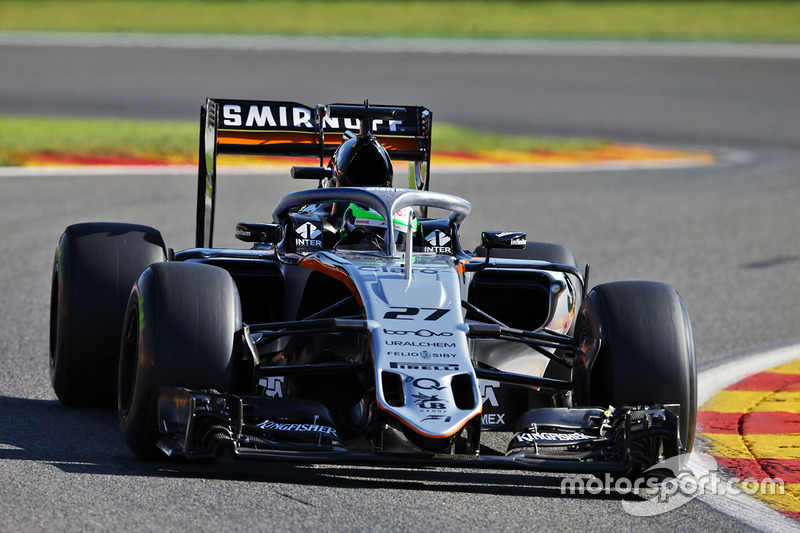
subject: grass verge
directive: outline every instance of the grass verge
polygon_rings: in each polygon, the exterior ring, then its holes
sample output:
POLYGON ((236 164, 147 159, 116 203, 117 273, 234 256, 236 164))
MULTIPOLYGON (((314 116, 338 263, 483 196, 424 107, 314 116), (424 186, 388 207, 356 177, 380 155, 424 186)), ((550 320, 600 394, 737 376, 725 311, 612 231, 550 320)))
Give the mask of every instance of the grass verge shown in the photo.
POLYGON ((537 1, 481 0, 386 0, 379 2, 363 0, 156 0, 0 0, 0 30, 258 34, 363 36, 367 35, 502 38, 565 38, 768 41, 800 41, 800 2, 775 0, 752 1, 734 0, 541 0, 537 1))
MULTIPOLYGON (((195 163, 197 157, 198 143, 198 124, 193 121, 148 121, 101 118, 62 118, 0 115, 0 166, 18 166, 37 158, 54 159, 65 157, 76 159, 99 158, 109 160, 115 158, 159 162, 195 163)), ((526 152, 540 151, 565 153, 596 148, 606 143, 593 139, 571 139, 543 138, 479 132, 468 128, 446 124, 434 124, 432 143, 436 152, 473 152, 478 148, 489 150, 499 149, 526 152)))

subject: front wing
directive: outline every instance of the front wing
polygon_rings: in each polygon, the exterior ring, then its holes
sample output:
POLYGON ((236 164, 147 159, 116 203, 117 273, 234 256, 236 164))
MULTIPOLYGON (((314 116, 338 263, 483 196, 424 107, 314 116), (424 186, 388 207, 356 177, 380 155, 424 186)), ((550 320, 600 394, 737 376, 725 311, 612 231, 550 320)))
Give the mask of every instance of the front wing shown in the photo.
MULTIPOLYGON (((411 465, 501 469, 524 469, 543 472, 625 474, 635 470, 640 472, 652 466, 653 446, 660 447, 662 457, 677 455, 681 448, 678 432, 678 417, 671 406, 627 406, 615 409, 577 408, 545 408, 528 411, 520 419, 520 425, 505 454, 487 455, 456 453, 410 453, 382 452, 379 445, 353 447, 338 431, 329 413, 319 410, 319 404, 302 400, 243 396, 162 386, 159 398, 159 426, 163 436, 157 446, 169 457, 181 457, 189 460, 212 459, 229 452, 234 458, 313 463, 341 463, 371 465, 411 465)), ((375 427, 376 436, 372 443, 381 443, 380 432, 389 428, 375 427)))

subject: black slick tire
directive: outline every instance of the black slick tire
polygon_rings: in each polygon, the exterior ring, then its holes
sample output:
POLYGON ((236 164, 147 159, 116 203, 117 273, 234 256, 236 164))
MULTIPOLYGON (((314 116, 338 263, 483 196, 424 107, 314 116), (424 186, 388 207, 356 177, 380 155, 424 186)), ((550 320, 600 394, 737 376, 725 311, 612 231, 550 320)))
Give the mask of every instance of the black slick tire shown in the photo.
POLYGON ((589 372, 589 391, 583 391, 587 404, 602 407, 628 405, 680 404, 680 437, 686 452, 691 451, 694 439, 697 405, 696 365, 692 330, 685 304, 677 292, 667 284, 644 281, 628 281, 603 284, 595 287, 584 300, 578 316, 578 332, 601 340, 601 349, 589 372))
POLYGON ((64 405, 84 407, 111 407, 116 403, 117 368, 122 325, 127 300, 132 286, 143 270, 152 263, 165 261, 166 249, 160 232, 147 226, 119 223, 85 223, 68 226, 59 240, 52 271, 49 366, 51 382, 57 396, 64 405))
POLYGON ((157 405, 160 386, 173 386, 199 390, 231 391, 234 372, 234 352, 242 349, 236 335, 241 329, 241 308, 236 287, 228 272, 220 268, 199 263, 167 263, 153 265, 144 271, 131 291, 124 320, 122 345, 120 350, 118 416, 121 430, 128 448, 141 459, 156 459, 163 456, 156 446, 161 437, 158 428, 157 405))

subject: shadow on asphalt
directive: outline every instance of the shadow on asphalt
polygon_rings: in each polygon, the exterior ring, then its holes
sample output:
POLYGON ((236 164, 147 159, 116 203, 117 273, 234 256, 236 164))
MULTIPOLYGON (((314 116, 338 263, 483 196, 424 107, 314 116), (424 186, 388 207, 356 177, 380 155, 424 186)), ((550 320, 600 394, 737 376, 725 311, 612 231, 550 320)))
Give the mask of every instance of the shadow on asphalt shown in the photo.
MULTIPOLYGON (((393 467, 318 465, 241 461, 226 456, 212 464, 181 462, 148 462, 137 459, 127 448, 120 434, 115 411, 106 409, 81 409, 65 407, 56 400, 39 400, 0 396, 0 464, 9 461, 31 461, 49 463, 65 472, 77 474, 205 479, 360 489, 386 488, 417 491, 482 494, 529 497, 588 498, 604 500, 640 499, 634 495, 606 494, 604 490, 598 494, 562 494, 561 485, 563 476, 513 471, 466 470, 426 467, 393 467)), ((3 468, 14 467, 7 463, 3 468)))

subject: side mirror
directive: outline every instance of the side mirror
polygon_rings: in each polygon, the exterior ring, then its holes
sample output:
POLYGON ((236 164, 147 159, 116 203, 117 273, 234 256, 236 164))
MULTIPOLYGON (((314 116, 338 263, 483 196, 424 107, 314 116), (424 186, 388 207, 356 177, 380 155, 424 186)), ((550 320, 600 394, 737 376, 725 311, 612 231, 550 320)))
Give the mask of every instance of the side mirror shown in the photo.
POLYGON ((293 166, 290 171, 292 179, 314 180, 321 181, 321 180, 333 177, 332 169, 321 167, 297 166, 293 166))
POLYGON ((526 233, 522 232, 501 232, 483 231, 481 234, 481 246, 488 250, 497 248, 512 249, 524 249, 526 245, 526 233))
POLYGON ((481 245, 486 251, 485 259, 480 263, 467 263, 468 270, 478 272, 488 267, 490 262, 491 250, 500 248, 511 249, 524 249, 526 245, 526 233, 522 232, 499 232, 483 231, 481 234, 481 245))
POLYGON ((237 239, 244 242, 263 243, 268 243, 275 244, 281 241, 283 237, 283 232, 282 227, 278 224, 254 223, 238 223, 236 226, 235 235, 237 239))

